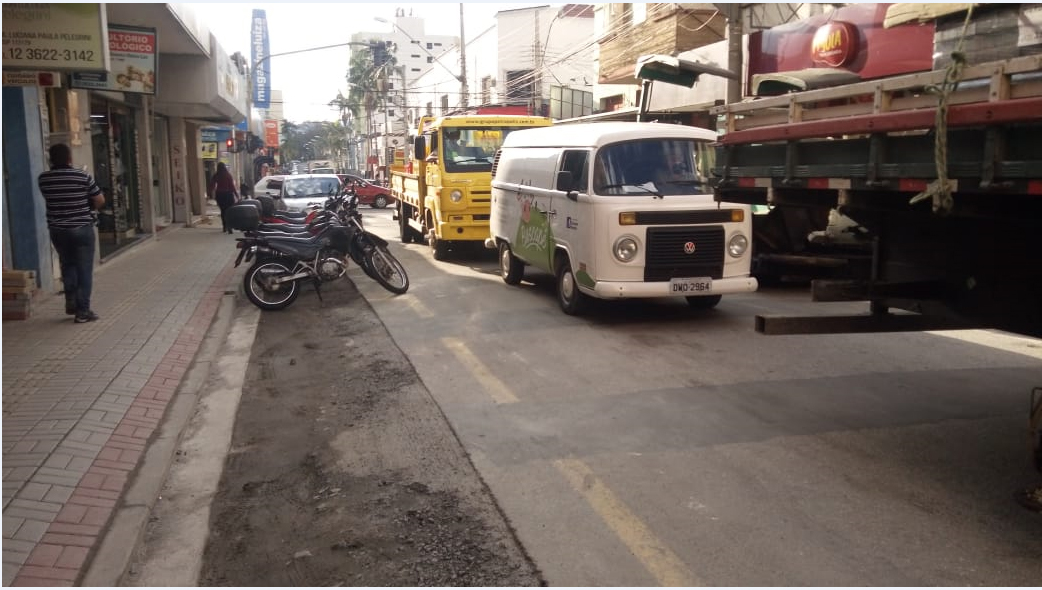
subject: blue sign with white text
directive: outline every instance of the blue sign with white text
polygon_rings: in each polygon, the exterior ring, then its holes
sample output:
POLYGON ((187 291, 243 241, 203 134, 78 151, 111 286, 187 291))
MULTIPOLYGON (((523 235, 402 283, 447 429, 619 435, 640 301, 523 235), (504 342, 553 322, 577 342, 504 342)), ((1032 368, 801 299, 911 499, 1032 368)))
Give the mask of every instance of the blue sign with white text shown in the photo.
POLYGON ((252 18, 250 43, 252 60, 254 68, 251 74, 253 78, 253 93, 252 100, 254 108, 269 109, 270 103, 271 84, 270 79, 270 62, 267 58, 269 54, 269 42, 265 10, 259 9, 254 9, 252 18))

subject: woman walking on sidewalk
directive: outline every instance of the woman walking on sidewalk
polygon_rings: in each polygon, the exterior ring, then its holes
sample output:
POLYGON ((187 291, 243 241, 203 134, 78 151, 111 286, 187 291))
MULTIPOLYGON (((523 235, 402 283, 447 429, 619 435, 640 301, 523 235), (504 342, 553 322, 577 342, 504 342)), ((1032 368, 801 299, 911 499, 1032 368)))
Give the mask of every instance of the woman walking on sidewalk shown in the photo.
POLYGON ((229 227, 226 214, 226 210, 235 203, 239 196, 234 179, 223 162, 217 164, 217 170, 210 182, 207 193, 216 200, 221 212, 223 231, 231 234, 233 230, 229 227))

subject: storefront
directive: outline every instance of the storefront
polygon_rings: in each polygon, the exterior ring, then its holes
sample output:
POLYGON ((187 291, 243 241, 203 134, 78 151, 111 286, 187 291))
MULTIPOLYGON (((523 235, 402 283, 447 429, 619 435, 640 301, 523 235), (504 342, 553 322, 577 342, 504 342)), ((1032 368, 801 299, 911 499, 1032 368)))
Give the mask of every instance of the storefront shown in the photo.
POLYGON ((130 105, 106 98, 107 93, 95 92, 91 98, 90 107, 90 135, 95 171, 95 179, 106 195, 106 205, 99 213, 98 231, 100 252, 103 259, 122 248, 130 245, 146 236, 142 224, 142 189, 140 181, 139 147, 140 141, 135 123, 136 112, 130 105))

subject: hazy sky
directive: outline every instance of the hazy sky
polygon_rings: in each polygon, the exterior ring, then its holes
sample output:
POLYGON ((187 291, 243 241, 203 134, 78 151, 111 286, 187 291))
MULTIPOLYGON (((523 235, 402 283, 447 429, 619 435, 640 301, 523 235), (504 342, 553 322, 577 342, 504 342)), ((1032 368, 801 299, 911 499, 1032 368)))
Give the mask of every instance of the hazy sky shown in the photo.
MULTIPOLYGON (((424 19, 426 34, 460 36, 460 3, 405 3, 286 3, 279 4, 225 3, 196 4, 194 8, 201 19, 205 21, 228 54, 238 51, 249 57, 250 26, 253 8, 266 10, 270 53, 274 54, 348 42, 352 34, 360 32, 392 33, 391 25, 376 21, 373 17, 381 17, 393 22, 397 8, 424 19)), ((346 96, 347 86, 345 76, 348 68, 350 48, 346 46, 271 58, 272 89, 283 91, 284 115, 287 120, 299 123, 308 120, 336 120, 339 113, 327 105, 341 89, 346 96)), ((464 4, 464 38, 469 40, 495 23, 495 12, 527 6, 538 6, 552 3, 491 3, 469 2, 464 4)))

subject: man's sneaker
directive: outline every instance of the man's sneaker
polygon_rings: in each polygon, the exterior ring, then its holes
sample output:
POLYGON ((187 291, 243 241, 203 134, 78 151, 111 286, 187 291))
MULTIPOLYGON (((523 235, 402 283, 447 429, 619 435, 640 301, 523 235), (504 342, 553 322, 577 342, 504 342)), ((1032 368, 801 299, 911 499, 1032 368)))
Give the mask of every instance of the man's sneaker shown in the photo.
POLYGON ((83 313, 77 313, 75 319, 75 323, 85 323, 95 321, 99 319, 98 315, 92 311, 88 311, 83 313))

